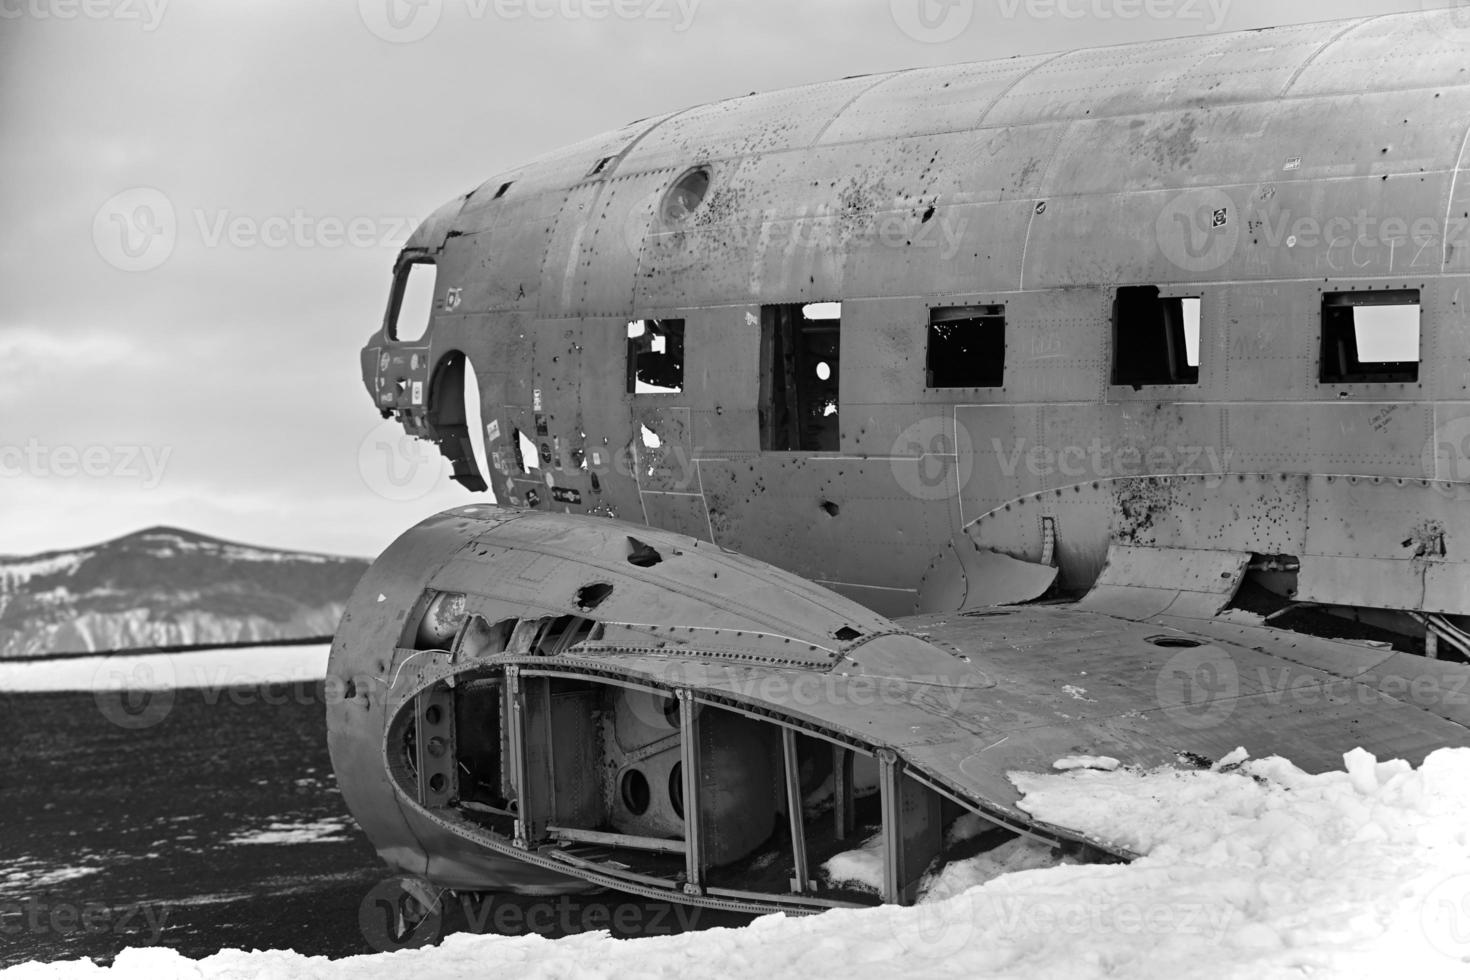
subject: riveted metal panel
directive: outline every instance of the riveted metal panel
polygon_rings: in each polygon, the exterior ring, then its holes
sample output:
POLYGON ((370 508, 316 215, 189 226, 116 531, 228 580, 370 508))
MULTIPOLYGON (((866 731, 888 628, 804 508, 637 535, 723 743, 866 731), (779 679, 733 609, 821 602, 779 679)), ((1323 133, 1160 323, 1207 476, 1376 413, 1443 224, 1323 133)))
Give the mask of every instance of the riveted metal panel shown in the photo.
MULTIPOLYGON (((1302 28, 1282 28, 1280 37, 1291 49, 1284 59, 1279 50, 1255 55, 1242 38, 1182 38, 1070 52, 1043 65, 1024 78, 987 114, 985 125, 1025 125, 1044 120, 1123 115, 1173 100, 1195 104, 1260 100, 1275 97, 1315 46, 1302 28)), ((1274 46, 1274 39, 1259 46, 1274 46)))
POLYGON ((963 66, 912 70, 885 76, 860 95, 833 120, 820 139, 824 145, 866 140, 873 131, 887 132, 896 137, 916 136, 977 127, 994 102, 1032 69, 1054 58, 1052 54, 1019 57, 1001 62, 982 62, 963 66))
POLYGON ((1413 79, 1413 85, 1461 85, 1465 79, 1455 66, 1456 59, 1462 62, 1470 44, 1470 31, 1464 22, 1463 11, 1453 6, 1447 9, 1431 9, 1411 18, 1386 17, 1369 20, 1341 35, 1304 69, 1286 94, 1294 96, 1328 93, 1348 93, 1360 91, 1364 77, 1413 79))
POLYGON ((1315 402, 1296 406, 1286 414, 1267 405, 1235 404, 1225 408, 1233 466, 1244 471, 1379 475, 1420 475, 1424 449, 1434 432, 1433 411, 1429 406, 1389 402, 1367 403, 1315 402))
POLYGON ((786 453, 702 461, 699 467, 717 544, 790 569, 811 580, 858 584, 916 583, 933 552, 932 540, 946 540, 960 526, 953 496, 920 503, 896 477, 915 464, 905 461, 834 458, 803 459, 786 453), (835 503, 838 513, 833 517, 821 504, 835 503))
POLYGON ((602 185, 596 182, 581 184, 567 191, 541 255, 540 275, 547 288, 539 291, 539 310, 542 316, 572 316, 579 307, 580 292, 578 287, 582 280, 579 275, 584 241, 596 202, 602 191, 602 185))
POLYGON ((633 167, 660 167, 680 163, 687 165, 730 156, 749 156, 812 145, 830 119, 874 80, 861 78, 815 84, 782 92, 757 94, 702 106, 670 117, 642 140, 627 160, 633 167))

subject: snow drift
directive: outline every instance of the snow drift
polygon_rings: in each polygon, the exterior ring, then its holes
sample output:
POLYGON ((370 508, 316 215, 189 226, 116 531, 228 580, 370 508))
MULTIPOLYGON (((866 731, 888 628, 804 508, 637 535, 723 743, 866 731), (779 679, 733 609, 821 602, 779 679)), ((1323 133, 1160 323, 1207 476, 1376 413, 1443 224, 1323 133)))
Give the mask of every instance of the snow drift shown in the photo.
POLYGON ((647 976, 869 977, 1147 978, 1464 977, 1470 972, 1470 749, 1437 751, 1417 770, 1354 751, 1341 771, 1312 776, 1280 758, 1248 762, 1242 751, 1209 771, 1071 771, 1060 774, 1012 774, 1037 816, 1125 844, 1145 855, 1131 865, 1057 865, 1023 842, 950 867, 930 883, 928 900, 916 907, 834 911, 812 918, 765 917, 749 927, 621 942, 596 932, 560 940, 454 935, 435 948, 334 961, 286 952, 227 951, 194 963, 167 949, 129 949, 107 970, 86 962, 20 966, 4 973, 15 980, 64 977, 288 977, 363 980, 404 976, 484 977, 489 972, 526 978, 647 976))

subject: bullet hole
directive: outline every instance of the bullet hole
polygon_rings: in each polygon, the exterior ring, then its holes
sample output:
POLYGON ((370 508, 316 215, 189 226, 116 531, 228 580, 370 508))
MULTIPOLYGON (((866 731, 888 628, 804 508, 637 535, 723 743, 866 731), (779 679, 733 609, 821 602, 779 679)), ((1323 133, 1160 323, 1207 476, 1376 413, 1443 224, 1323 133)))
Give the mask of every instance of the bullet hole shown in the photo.
POLYGON ((922 217, 921 222, 924 223, 931 221, 936 213, 936 207, 932 205, 927 208, 922 217))
POLYGON ((829 517, 836 518, 840 512, 840 508, 838 504, 830 501, 825 501, 819 506, 829 517))
POLYGON ((637 567, 650 568, 662 563, 662 555, 654 548, 630 536, 627 540, 631 548, 631 552, 626 560, 637 567))
POLYGON ((646 425, 641 425, 641 439, 644 446, 646 448, 655 450, 661 448, 661 440, 658 435, 646 425))
POLYGON ((595 583, 583 587, 577 592, 576 603, 581 610, 591 610, 596 608, 613 593, 613 585, 606 583, 595 583))

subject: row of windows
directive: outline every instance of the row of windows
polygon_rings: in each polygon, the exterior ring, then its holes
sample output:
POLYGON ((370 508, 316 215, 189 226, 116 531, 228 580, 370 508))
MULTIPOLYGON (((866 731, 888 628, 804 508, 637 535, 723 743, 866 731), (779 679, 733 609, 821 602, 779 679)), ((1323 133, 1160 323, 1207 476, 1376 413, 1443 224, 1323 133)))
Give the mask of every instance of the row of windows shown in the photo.
MULTIPOLYGON (((815 441, 827 442, 836 426, 823 421, 836 415, 841 303, 769 305, 762 308, 762 398, 773 443, 803 444, 811 440, 799 435, 805 429, 821 430, 815 441)), ((1320 380, 1323 384, 1417 382, 1420 357, 1421 294, 1416 290, 1324 294, 1322 305, 1320 380)), ((1156 286, 1119 288, 1114 306, 1112 383, 1130 387, 1196 385, 1200 382, 1202 300, 1198 297, 1164 297, 1156 286)), ((926 354, 926 387, 932 389, 1000 388, 1005 384, 1006 346, 1006 308, 1002 305, 933 308, 930 312, 926 354)), ((628 326, 628 393, 678 393, 683 389, 684 320, 636 320, 628 326)))

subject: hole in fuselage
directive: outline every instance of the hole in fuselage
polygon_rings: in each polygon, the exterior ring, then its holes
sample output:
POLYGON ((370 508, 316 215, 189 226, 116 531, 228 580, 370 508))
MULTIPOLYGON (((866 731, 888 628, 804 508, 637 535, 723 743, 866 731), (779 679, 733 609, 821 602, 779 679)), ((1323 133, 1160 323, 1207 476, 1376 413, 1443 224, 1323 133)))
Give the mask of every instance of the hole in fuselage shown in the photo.
POLYGON ((606 583, 595 583, 583 587, 578 592, 576 601, 579 608, 585 610, 590 610, 595 608, 608 598, 613 591, 613 585, 606 583))
POLYGON ((624 775, 621 782, 621 795, 625 806, 630 813, 636 816, 640 816, 647 812, 651 801, 651 792, 647 779, 640 770, 630 769, 624 775))
POLYGON ((1170 649, 1191 649, 1205 646, 1203 642, 1184 637, 1162 636, 1148 637, 1147 642, 1158 647, 1170 649))
POLYGON ((675 813, 680 819, 684 818, 682 763, 676 763, 670 772, 668 789, 671 805, 675 813))
POLYGON ((662 563, 662 556, 656 549, 630 536, 627 540, 632 550, 627 559, 629 563, 639 567, 649 568, 662 563))

